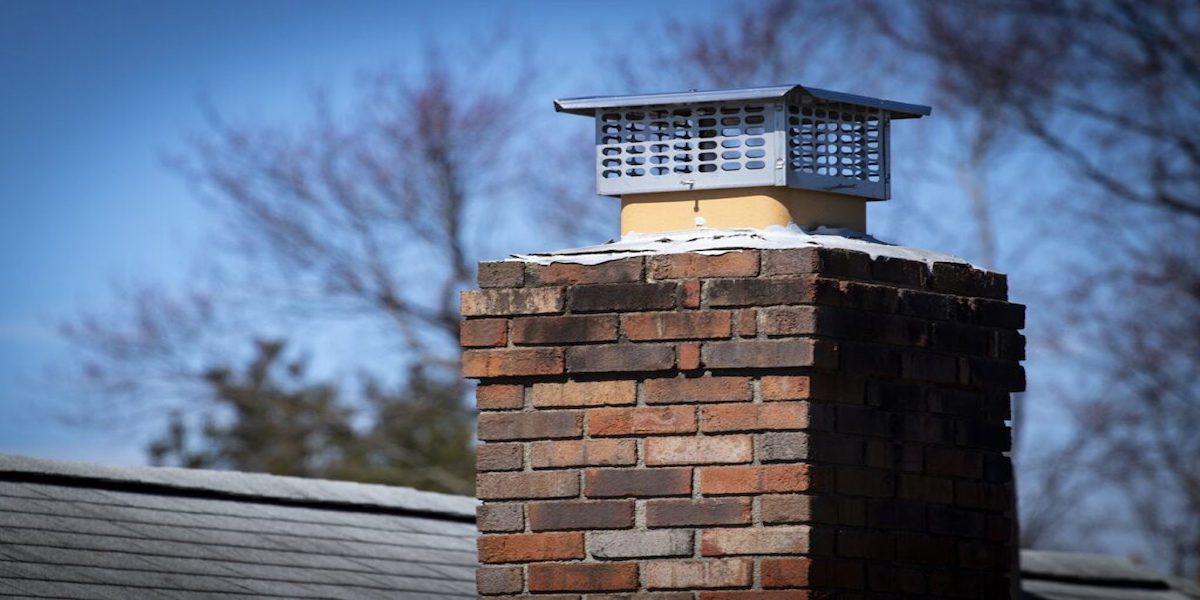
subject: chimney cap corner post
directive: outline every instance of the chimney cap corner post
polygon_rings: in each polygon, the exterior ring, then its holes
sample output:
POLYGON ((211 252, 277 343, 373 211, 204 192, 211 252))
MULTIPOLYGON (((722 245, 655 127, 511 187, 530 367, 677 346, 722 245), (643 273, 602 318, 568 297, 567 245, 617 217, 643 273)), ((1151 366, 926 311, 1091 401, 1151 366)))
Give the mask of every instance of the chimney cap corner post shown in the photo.
POLYGON ((756 227, 795 224, 805 228, 824 226, 865 231, 865 202, 890 198, 889 147, 890 121, 930 115, 931 107, 796 85, 735 89, 561 99, 554 102, 557 111, 595 118, 595 165, 597 194, 622 198, 622 233, 645 233, 704 227, 756 227))

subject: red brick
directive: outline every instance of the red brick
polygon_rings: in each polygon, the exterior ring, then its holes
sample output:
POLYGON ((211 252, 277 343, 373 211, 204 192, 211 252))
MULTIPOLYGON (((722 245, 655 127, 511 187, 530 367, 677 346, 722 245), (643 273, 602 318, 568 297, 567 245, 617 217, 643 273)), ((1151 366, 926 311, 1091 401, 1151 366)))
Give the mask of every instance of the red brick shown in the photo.
POLYGON ((791 465, 711 467, 701 468, 700 473, 700 492, 705 495, 752 494, 761 493, 798 492, 808 491, 810 485, 810 467, 806 464, 791 465))
POLYGON ((977 508, 1000 511, 1005 510, 1013 500, 1011 485, 1005 484, 985 483, 979 482, 957 481, 955 485, 955 499, 957 505, 969 508, 977 508))
POLYGON ((752 404, 728 404, 701 407, 701 431, 708 432, 756 431, 773 430, 789 430, 804 429, 809 426, 810 405, 805 402, 786 402, 784 403, 752 404))
POLYGON ((892 283, 904 286, 920 288, 926 285, 930 277, 930 269, 925 263, 916 261, 881 256, 876 258, 872 261, 871 270, 873 279, 877 281, 892 283))
POLYGON ((667 499, 646 501, 646 526, 651 527, 677 527, 748 524, 751 518, 751 500, 747 498, 717 498, 713 499, 667 499))
POLYGON ((1000 301, 987 300, 974 298, 970 302, 975 321, 982 325, 993 327, 997 327, 1014 330, 1019 330, 1025 328, 1025 313, 1026 309, 1024 305, 1000 301))
POLYGON ((676 345, 677 362, 678 369, 682 371, 693 371, 701 368, 701 347, 700 343, 691 342, 687 343, 681 343, 676 345))
POLYGON ((482 500, 491 500, 537 498, 564 498, 577 496, 579 492, 579 474, 573 471, 558 471, 554 472, 520 473, 482 473, 476 476, 476 496, 482 500))
POLYGON ((841 467, 837 473, 837 490, 840 494, 856 496, 891 497, 895 491, 895 472, 890 470, 882 470, 841 467))
POLYGON ((692 487, 692 473, 690 468, 675 468, 641 469, 631 468, 629 469, 590 469, 584 472, 585 486, 585 495, 592 498, 677 496, 690 494, 692 487))
POLYGON ((899 290, 897 312, 904 315, 915 316, 927 319, 946 321, 967 321, 974 303, 971 299, 909 290, 899 290))
POLYGON ((632 591, 637 589, 639 585, 638 565, 634 563, 582 563, 578 564, 537 564, 528 566, 528 587, 531 592, 582 592, 605 591, 632 591))
POLYGON ((749 587, 753 574, 753 560, 659 560, 646 562, 643 567, 643 575, 648 589, 656 590, 661 589, 694 590, 710 588, 726 588, 749 587))
POLYGON ((521 349, 467 350, 463 355, 463 376, 467 378, 487 378, 511 376, 550 375, 562 373, 564 368, 564 357, 562 348, 533 348, 521 349))
POLYGON ((1026 359, 1026 338, 1022 335, 1018 333, 1005 331, 993 331, 989 349, 991 357, 1001 359, 1007 361, 1020 361, 1026 359))
POLYGON ((840 281, 837 286, 840 292, 838 300, 841 307, 884 313, 895 313, 899 310, 901 290, 889 285, 870 285, 856 282, 840 281))
POLYGON ((523 445, 519 443, 488 443, 478 445, 476 463, 478 471, 509 471, 520 470, 524 467, 523 456, 523 445))
POLYGON ((977 453, 949 448, 928 447, 925 453, 925 465, 927 473, 935 476, 939 475, 969 479, 980 479, 983 475, 983 469, 982 456, 977 453))
POLYGON ((477 279, 480 288, 522 287, 524 281, 525 263, 517 261, 488 261, 479 263, 477 279))
POLYGON ((807 376, 763 376, 760 381, 760 389, 763 401, 802 400, 807 400, 813 397, 811 377, 807 376))
POLYGON ((904 499, 946 504, 953 504, 953 480, 944 478, 910 474, 900 474, 898 484, 898 496, 904 499))
POLYGON ((1010 458, 1000 454, 991 453, 983 455, 984 465, 983 480, 994 483, 1011 483, 1013 480, 1013 466, 1010 458))
POLYGON ((933 266, 933 272, 929 282, 931 287, 934 291, 962 296, 979 296, 1003 300, 1007 295, 1007 288, 1006 279, 1003 275, 979 269, 963 264, 943 262, 936 262, 933 266))
POLYGON ((549 314, 562 312, 566 295, 562 288, 539 288, 519 289, 495 289, 471 290, 462 292, 460 299, 460 311, 463 316, 498 316, 532 314, 549 314))
POLYGON ((621 317, 622 329, 626 338, 632 341, 726 338, 731 336, 731 313, 727 311, 698 311, 696 312, 658 312, 626 314, 621 317))
POLYGON ((777 591, 704 591, 699 594, 699 600, 828 600, 833 597, 829 592, 804 590, 781 590, 777 591))
POLYGON ((761 563, 761 575, 762 587, 770 589, 785 588, 803 588, 813 586, 813 580, 820 576, 814 577, 812 560, 805 558, 796 558, 792 559, 764 559, 761 563))
POLYGON ((695 309, 701 307, 701 299, 702 285, 700 281, 696 280, 691 280, 682 282, 681 289, 680 306, 683 308, 695 309))
POLYGON ((863 376, 871 375, 893 377, 898 376, 900 365, 899 353, 894 349, 889 347, 863 344, 842 343, 839 347, 839 356, 843 370, 863 376))
POLYGON ((769 336, 816 335, 821 329, 818 323, 818 315, 823 315, 822 310, 831 310, 826 308, 819 309, 814 306, 792 306, 763 309, 763 332, 769 336))
POLYGON ((910 564, 916 564, 950 566, 954 564, 956 552, 955 540, 951 538, 921 533, 899 532, 896 535, 896 547, 902 562, 910 564))
POLYGON ((617 317, 613 315, 588 315, 584 316, 558 316, 526 317, 514 319, 512 329, 512 342, 518 345, 549 344, 612 341, 617 340, 617 317))
POLYGON ((626 529, 634 526, 634 502, 630 500, 617 500, 585 501, 571 500, 569 501, 537 502, 528 504, 530 528, 534 531, 557 530, 577 530, 626 529))
POLYGON ((610 284, 578 286, 571 289, 568 305, 572 312, 615 312, 670 309, 675 307, 676 299, 676 283, 625 283, 623 284, 610 284))
POLYGON ((651 279, 669 279, 756 276, 759 269, 759 256, 757 251, 735 251, 716 255, 707 255, 695 253, 686 253, 652 256, 649 263, 649 271, 651 279))
POLYGON ((889 561, 894 560, 895 540, 892 534, 886 531, 866 531, 858 529, 841 529, 836 532, 837 539, 835 552, 840 557, 889 561))
POLYGON ((480 384, 476 390, 477 409, 482 410, 493 410, 516 409, 522 408, 524 404, 524 387, 520 385, 494 384, 480 384))
MULTIPOLYGON (((695 600, 692 592, 644 592, 632 594, 589 594, 585 600, 695 600)), ((537 600, 543 600, 544 596, 540 596, 537 600)))
POLYGON ((589 382, 571 381, 563 383, 537 383, 532 386, 532 405, 539 408, 579 407, 609 405, 630 405, 636 403, 636 383, 631 380, 589 382))
POLYGON ((744 435, 728 436, 682 437, 668 437, 650 438, 645 441, 645 463, 649 466, 677 465, 725 464, 748 463, 753 459, 753 437, 744 435))
POLYGON ((566 351, 566 366, 568 371, 574 373, 599 372, 636 372, 669 370, 675 367, 675 352, 673 347, 669 345, 622 344, 618 345, 583 346, 569 347, 566 351))
POLYGON ((865 406, 846 406, 836 406, 837 431, 841 432, 862 435, 888 437, 894 439, 894 432, 897 415, 891 412, 885 411, 877 407, 865 406))
POLYGON ((953 444, 955 439, 952 419, 921 413, 908 413, 900 415, 898 423, 898 438, 905 441, 914 441, 931 444, 953 444))
POLYGON ((985 514, 981 512, 956 508, 948 506, 931 506, 928 510, 928 528, 931 533, 960 536, 981 538, 986 529, 985 514))
POLYGON ((861 252, 828 248, 801 248, 797 249, 770 250, 763 252, 763 275, 785 275, 817 273, 833 276, 866 279, 871 277, 871 264, 869 255, 861 252))
POLYGON ((507 319, 470 319, 460 322, 460 344, 464 347, 492 347, 503 346, 507 344, 507 319))
POLYGON ((478 537, 478 550, 480 562, 487 563, 527 562, 551 560, 580 559, 584 557, 583 533, 535 533, 533 534, 486 534, 478 537))
POLYGON ((901 354, 901 373, 903 378, 952 384, 959 382, 958 359, 953 356, 922 351, 906 351, 901 354))
POLYGON ((703 364, 709 368, 758 368, 811 367, 832 368, 837 366, 837 356, 835 347, 827 341, 808 339, 795 339, 793 340, 748 340, 713 342, 705 342, 703 349, 703 364))
POLYGON ((969 363, 969 380, 972 385, 1008 392, 1019 392, 1025 390, 1026 382, 1024 368, 1018 363, 1010 361, 997 361, 982 359, 972 359, 969 363))
POLYGON ((878 530, 899 530, 924 531, 926 527, 926 504, 917 502, 909 502, 892 498, 876 500, 871 500, 866 503, 867 514, 866 523, 870 528, 878 530))
POLYGON ((734 327, 734 335, 738 337, 756 337, 758 330, 757 322, 758 312, 754 309, 745 309, 737 311, 734 327))
POLYGON ((485 567, 476 568, 476 577, 477 589, 480 594, 490 595, 495 594, 518 593, 522 591, 524 582, 524 571, 520 566, 506 567, 485 567))
POLYGON ((594 265, 588 265, 569 263, 555 263, 548 265, 529 265, 527 272, 528 284, 537 286, 565 284, 569 285, 584 284, 639 282, 642 278, 642 257, 634 257, 610 261, 594 265))
POLYGON ((788 526, 783 527, 728 528, 720 529, 709 529, 701 531, 701 552, 703 556, 720 556, 774 554, 805 554, 809 552, 811 529, 807 526, 788 526))
POLYGON ((596 409, 586 411, 587 428, 590 435, 595 436, 651 435, 695 432, 697 427, 696 423, 695 408, 686 406, 671 406, 667 407, 596 409))
POLYGON ((760 306, 819 303, 837 305, 841 296, 836 280, 808 276, 788 279, 728 279, 707 281, 704 287, 704 295, 710 307, 727 307, 760 306))
POLYGON ((580 466, 626 466, 636 463, 636 443, 632 440, 571 440, 573 441, 537 442, 531 445, 531 464, 534 469, 580 466))
POLYGON ((749 377, 706 377, 684 377, 649 379, 643 383, 644 398, 646 403, 654 404, 709 402, 727 402, 750 401, 752 394, 749 377))
POLYGON ((954 353, 971 354, 979 356, 988 356, 992 346, 992 330, 954 323, 939 322, 932 325, 931 342, 932 347, 936 350, 954 353))
POLYGON ((540 411, 536 412, 516 412, 484 413, 479 416, 478 429, 479 440, 490 441, 521 440, 537 440, 578 437, 582 436, 582 427, 583 417, 581 411, 540 411))
MULTIPOLYGON (((873 564, 868 569, 867 579, 869 588, 875 590, 887 590, 912 595, 922 595, 926 592, 925 579, 925 571, 918 569, 901 567, 893 564, 873 564)), ((997 597, 1008 600, 1012 597, 1007 594, 1007 588, 1004 594, 997 597)))
POLYGON ((760 503, 762 519, 766 523, 803 523, 814 522, 831 524, 838 522, 837 507, 838 499, 834 497, 813 496, 796 494, 762 496, 760 503))

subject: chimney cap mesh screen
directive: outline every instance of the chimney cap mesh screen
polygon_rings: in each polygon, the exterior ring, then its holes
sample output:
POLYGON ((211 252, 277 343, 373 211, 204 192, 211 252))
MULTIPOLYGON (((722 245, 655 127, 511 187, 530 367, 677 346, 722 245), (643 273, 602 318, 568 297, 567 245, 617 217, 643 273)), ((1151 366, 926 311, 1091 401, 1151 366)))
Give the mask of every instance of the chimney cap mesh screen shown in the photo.
POLYGON ((683 190, 770 186, 783 186, 832 192, 883 200, 890 196, 888 163, 889 125, 891 119, 916 118, 930 113, 927 107, 796 86, 561 100, 554 103, 559 111, 595 117, 597 191, 604 196, 683 190))

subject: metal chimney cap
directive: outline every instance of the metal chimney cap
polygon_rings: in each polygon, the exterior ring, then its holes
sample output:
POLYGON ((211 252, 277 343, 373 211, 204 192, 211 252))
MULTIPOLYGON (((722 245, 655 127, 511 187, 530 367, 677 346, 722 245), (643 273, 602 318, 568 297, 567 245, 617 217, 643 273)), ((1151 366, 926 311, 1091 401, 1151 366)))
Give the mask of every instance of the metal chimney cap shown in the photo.
POLYGON ((796 84, 732 89, 612 96, 597 96, 554 100, 555 111, 585 116, 594 116, 596 109, 642 106, 649 106, 749 100, 768 100, 782 98, 794 92, 822 100, 852 104, 880 109, 888 112, 891 119, 919 118, 931 114, 932 107, 822 89, 796 84))

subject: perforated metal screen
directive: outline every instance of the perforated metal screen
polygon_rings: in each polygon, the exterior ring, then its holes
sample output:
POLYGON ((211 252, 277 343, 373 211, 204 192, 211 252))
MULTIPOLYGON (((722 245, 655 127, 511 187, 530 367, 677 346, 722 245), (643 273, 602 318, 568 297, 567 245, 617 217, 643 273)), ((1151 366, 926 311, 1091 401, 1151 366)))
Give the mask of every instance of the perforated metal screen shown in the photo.
POLYGON ((708 188, 776 185, 776 165, 780 156, 777 135, 778 106, 764 103, 724 103, 601 110, 597 112, 598 193, 613 195, 653 191, 673 191, 708 188))
POLYGON ((792 187, 830 191, 882 199, 889 197, 887 150, 888 114, 879 108, 821 100, 797 94, 788 98, 786 124, 788 167, 788 185, 792 187))
POLYGON ((766 101, 744 101, 607 108, 596 109, 597 192, 604 195, 758 186, 788 186, 883 199, 888 197, 887 146, 888 116, 885 110, 839 102, 825 101, 798 93, 766 101))

